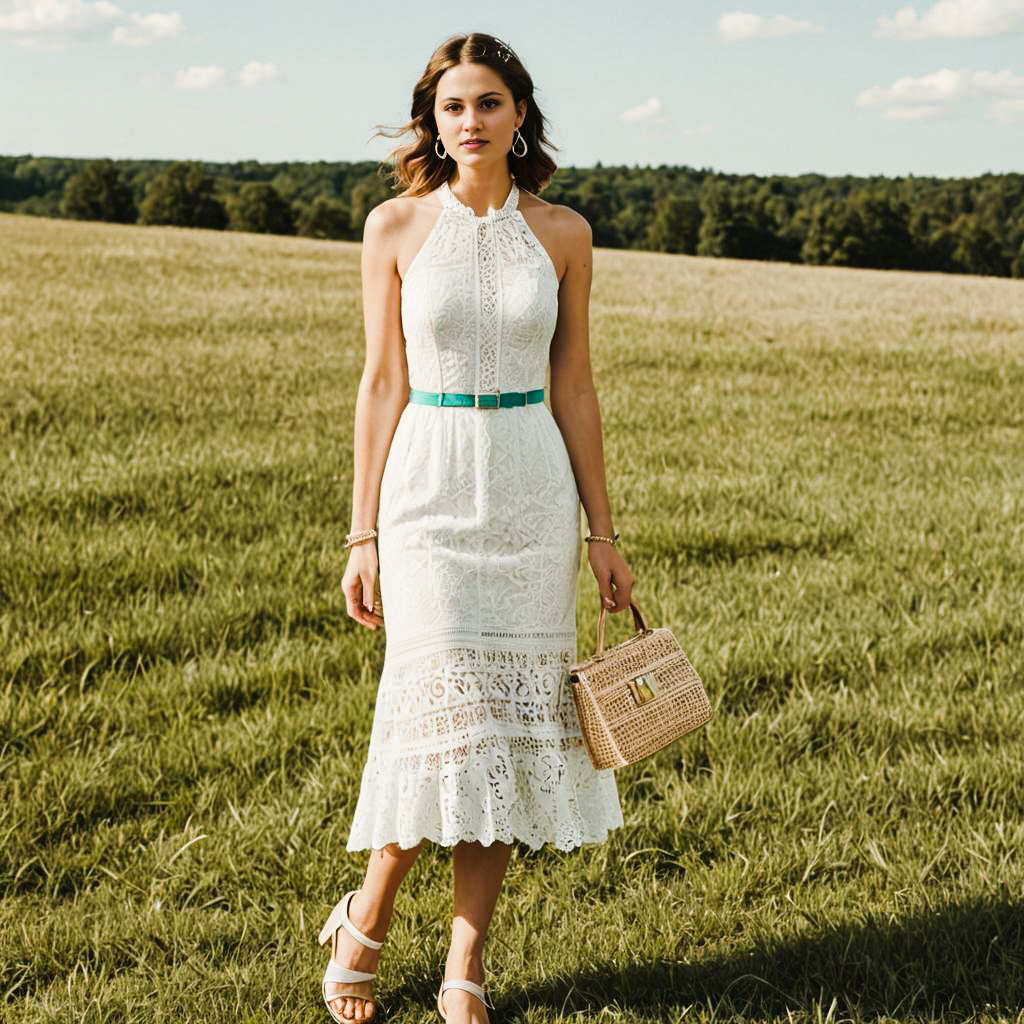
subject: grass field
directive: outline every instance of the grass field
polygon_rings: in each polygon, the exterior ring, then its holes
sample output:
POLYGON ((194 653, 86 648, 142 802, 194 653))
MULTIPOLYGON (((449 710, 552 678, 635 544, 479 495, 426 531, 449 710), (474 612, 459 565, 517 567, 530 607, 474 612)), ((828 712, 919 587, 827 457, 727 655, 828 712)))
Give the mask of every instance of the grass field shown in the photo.
MULTIPOLYGON (((493 925, 487 964, 494 1022, 1024 1020, 1024 284, 1005 280, 800 267, 597 250, 591 328, 614 518, 647 620, 677 631, 719 710, 707 729, 618 774, 626 823, 607 843, 572 852, 516 850, 493 925)), ((360 880, 366 857, 343 850, 364 759, 385 638, 348 621, 339 587, 350 511, 351 425, 363 350, 357 244, 89 224, 2 215, 0 219, 0 497, 0 987, 4 1022, 327 1022, 318 989, 326 958, 314 938, 330 905, 360 880)), ((396 1022, 429 1021, 447 943, 451 851, 429 845, 406 882, 380 966, 380 1009, 396 1022)), ((579 654, 592 651, 598 591, 585 565, 578 586, 579 654)), ((628 635, 625 615, 609 622, 610 643, 628 635)))

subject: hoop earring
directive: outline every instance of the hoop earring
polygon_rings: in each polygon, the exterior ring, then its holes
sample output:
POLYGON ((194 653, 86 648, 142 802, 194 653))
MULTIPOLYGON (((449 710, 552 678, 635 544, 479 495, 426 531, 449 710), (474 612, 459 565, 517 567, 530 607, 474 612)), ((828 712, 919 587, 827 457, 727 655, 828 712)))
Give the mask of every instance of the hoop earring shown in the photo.
POLYGON ((520 157, 524 157, 528 151, 528 145, 525 139, 517 128, 516 133, 517 138, 514 139, 512 150, 513 155, 520 157), (522 152, 517 152, 515 147, 518 142, 522 141, 523 147, 522 152))
POLYGON ((443 152, 438 152, 438 144, 441 140, 439 134, 435 140, 434 147, 434 151, 438 158, 443 160, 449 155, 444 148, 443 142, 441 145, 443 152))

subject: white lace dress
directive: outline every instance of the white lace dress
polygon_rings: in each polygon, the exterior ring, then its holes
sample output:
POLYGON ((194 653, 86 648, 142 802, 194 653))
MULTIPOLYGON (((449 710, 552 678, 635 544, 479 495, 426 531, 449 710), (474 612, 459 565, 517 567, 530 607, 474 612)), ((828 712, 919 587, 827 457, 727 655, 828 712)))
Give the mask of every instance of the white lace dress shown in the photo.
MULTIPOLYGON (((579 497, 563 437, 546 403, 504 408, 406 406, 398 422, 382 476, 378 520, 378 553, 386 648, 367 756, 346 849, 353 851, 397 844, 408 849, 424 838, 449 847, 462 840, 522 842, 535 849, 547 841, 563 851, 603 839, 623 821, 614 772, 594 770, 584 749, 566 671, 576 656, 575 596, 581 553, 579 497)), ((558 309, 558 280, 552 261, 518 209, 519 190, 514 182, 505 204, 480 218, 444 185, 437 192, 443 210, 403 279, 401 304, 410 386, 433 392, 524 391, 543 387, 558 309)))

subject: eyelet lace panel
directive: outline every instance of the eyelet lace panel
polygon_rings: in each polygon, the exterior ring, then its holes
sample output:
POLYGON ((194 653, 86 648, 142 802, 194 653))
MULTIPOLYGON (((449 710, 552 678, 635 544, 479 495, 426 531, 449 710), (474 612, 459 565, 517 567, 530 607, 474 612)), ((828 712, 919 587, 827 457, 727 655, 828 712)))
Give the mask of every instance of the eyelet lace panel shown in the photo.
POLYGON ((424 837, 446 846, 460 841, 501 842, 521 841, 535 849, 548 842, 563 850, 606 839, 608 831, 623 824, 612 772, 595 772, 583 746, 572 698, 563 676, 573 654, 569 647, 539 653, 452 647, 385 665, 370 739, 373 755, 365 765, 359 801, 361 810, 347 844, 350 850, 381 847, 393 841, 408 849, 424 837))

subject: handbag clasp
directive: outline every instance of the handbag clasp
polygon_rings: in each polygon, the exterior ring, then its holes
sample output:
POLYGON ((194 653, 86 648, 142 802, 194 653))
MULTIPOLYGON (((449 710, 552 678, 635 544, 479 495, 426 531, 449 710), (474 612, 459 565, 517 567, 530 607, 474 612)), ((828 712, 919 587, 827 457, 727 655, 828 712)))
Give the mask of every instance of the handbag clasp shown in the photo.
POLYGON ((635 703, 641 705, 655 698, 658 686, 656 677, 653 672, 646 672, 628 681, 628 687, 635 703))

